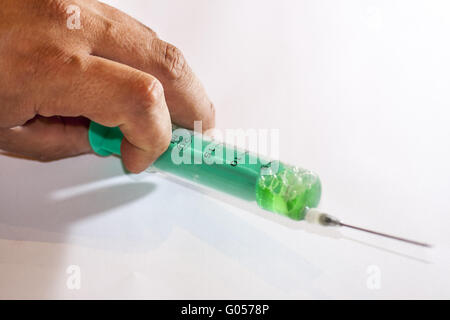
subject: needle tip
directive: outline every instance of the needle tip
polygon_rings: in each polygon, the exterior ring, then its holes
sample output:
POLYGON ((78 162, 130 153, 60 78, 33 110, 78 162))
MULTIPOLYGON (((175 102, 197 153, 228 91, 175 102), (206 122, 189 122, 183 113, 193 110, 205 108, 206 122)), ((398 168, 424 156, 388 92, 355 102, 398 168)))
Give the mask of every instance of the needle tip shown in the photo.
POLYGON ((434 247, 430 244, 413 240, 408 239, 396 236, 367 229, 358 227, 351 225, 346 224, 341 222, 339 225, 345 227, 365 232, 384 237, 400 241, 411 244, 428 248, 434 247))
POLYGON ((388 234, 375 231, 346 224, 342 222, 337 218, 328 214, 322 212, 316 209, 310 209, 307 213, 305 219, 306 221, 328 227, 331 226, 338 226, 345 227, 365 232, 384 237, 404 242, 411 244, 428 248, 434 247, 430 244, 395 236, 388 234))

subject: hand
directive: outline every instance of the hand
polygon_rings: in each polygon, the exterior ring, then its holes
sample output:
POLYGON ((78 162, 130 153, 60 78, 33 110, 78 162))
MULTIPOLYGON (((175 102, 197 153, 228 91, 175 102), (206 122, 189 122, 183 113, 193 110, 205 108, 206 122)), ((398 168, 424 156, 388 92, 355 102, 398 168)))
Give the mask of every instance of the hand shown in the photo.
POLYGON ((199 81, 193 73, 178 49, 158 38, 155 32, 118 10, 94 0, 3 0, 0 9, 0 148, 13 153, 43 160, 53 160, 90 152, 87 129, 90 120, 111 127, 119 126, 125 137, 121 149, 123 161, 128 170, 135 173, 143 171, 166 150, 171 138, 171 122, 191 129, 195 120, 202 120, 204 130, 214 127, 214 109, 199 81), (71 15, 67 11, 70 4, 80 7, 81 28, 68 28, 68 19, 71 15))

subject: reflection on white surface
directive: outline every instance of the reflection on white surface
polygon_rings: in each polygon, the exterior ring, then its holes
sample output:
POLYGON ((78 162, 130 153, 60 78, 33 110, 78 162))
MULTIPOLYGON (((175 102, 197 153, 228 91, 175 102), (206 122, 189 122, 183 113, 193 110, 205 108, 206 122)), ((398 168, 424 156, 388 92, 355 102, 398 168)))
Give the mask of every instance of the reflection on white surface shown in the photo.
POLYGON ((302 224, 295 228, 276 217, 268 218, 234 208, 161 178, 151 176, 130 178, 125 176, 118 159, 104 159, 88 156, 44 164, 0 156, 0 297, 107 298, 390 298, 449 297, 450 191, 450 135, 448 104, 450 100, 450 51, 448 38, 450 6, 447 1, 371 1, 367 0, 329 1, 231 1, 131 0, 127 1, 108 1, 140 19, 183 50, 193 68, 203 81, 217 107, 218 127, 226 128, 280 129, 282 159, 314 170, 321 175, 324 188, 322 208, 350 223, 433 243, 435 248, 427 250, 347 230, 325 235, 302 224), (72 265, 81 266, 81 290, 68 290, 66 269, 72 265))
MULTIPOLYGON (((272 285, 286 291, 293 291, 299 284, 315 293, 312 282, 320 273, 319 269, 309 263, 299 254, 233 215, 231 210, 212 201, 207 197, 155 175, 142 175, 139 179, 125 174, 117 159, 96 159, 92 156, 85 159, 72 159, 59 163, 58 168, 53 168, 51 182, 46 182, 47 170, 37 170, 29 176, 25 176, 27 170, 20 170, 24 175, 22 180, 3 192, 1 196, 15 200, 3 204, 0 219, 0 237, 4 239, 37 242, 66 243, 113 252, 149 254, 158 249, 170 238, 172 232, 177 229, 182 229, 219 252, 227 256, 272 285), (76 180, 64 174, 70 162, 77 162, 77 168, 70 170, 76 180), (18 190, 28 195, 27 201, 19 201, 18 190), (90 171, 98 172, 95 176, 84 174, 90 171)), ((16 159, 7 159, 14 165, 21 165, 25 167, 30 164, 16 159)), ((31 163, 32 167, 42 167, 46 164, 31 163)), ((11 180, 17 175, 11 171, 11 180)))

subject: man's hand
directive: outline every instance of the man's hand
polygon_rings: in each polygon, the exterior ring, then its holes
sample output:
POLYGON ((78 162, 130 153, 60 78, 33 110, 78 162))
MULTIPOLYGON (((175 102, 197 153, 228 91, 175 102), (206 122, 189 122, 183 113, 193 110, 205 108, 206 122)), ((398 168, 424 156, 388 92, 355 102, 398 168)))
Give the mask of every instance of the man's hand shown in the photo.
POLYGON ((171 122, 191 129, 195 120, 202 120, 204 130, 214 126, 214 109, 202 86, 177 48, 159 39, 153 31, 120 11, 94 0, 5 0, 1 2, 0 13, 0 149, 43 160, 52 160, 90 152, 87 133, 88 119, 110 127, 119 126, 125 137, 121 148, 124 165, 132 172, 141 172, 167 149, 171 136, 171 122), (67 22, 70 15, 67 10, 72 4, 80 8, 81 28, 69 28, 67 22))

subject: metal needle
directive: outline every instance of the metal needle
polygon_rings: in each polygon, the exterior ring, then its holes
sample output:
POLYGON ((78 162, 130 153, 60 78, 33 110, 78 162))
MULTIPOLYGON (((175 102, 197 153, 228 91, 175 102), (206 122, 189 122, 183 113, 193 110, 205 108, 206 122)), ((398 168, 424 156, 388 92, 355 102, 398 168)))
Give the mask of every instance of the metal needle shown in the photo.
POLYGON ((430 244, 425 243, 407 239, 387 234, 367 229, 358 227, 351 225, 343 223, 338 219, 330 215, 326 214, 321 214, 319 218, 319 223, 323 226, 338 226, 345 227, 357 230, 366 232, 380 236, 401 241, 415 245, 429 248, 432 247, 430 244))

